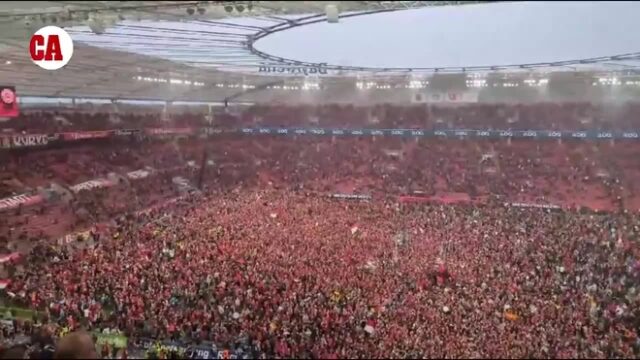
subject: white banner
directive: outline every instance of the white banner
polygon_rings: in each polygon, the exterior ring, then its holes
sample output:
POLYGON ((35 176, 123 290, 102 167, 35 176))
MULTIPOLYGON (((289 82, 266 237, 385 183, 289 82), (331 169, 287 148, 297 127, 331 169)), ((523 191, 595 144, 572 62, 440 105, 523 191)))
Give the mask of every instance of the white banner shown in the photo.
POLYGON ((112 186, 115 185, 112 181, 105 179, 94 179, 96 180, 92 180, 75 185, 70 187, 71 190, 75 192, 79 192, 85 190, 90 190, 95 188, 99 188, 112 186))
POLYGON ((66 245, 71 243, 75 241, 80 237, 81 238, 85 241, 88 240, 91 235, 91 230, 84 230, 86 231, 81 231, 76 233, 68 234, 58 239, 58 245, 66 245))
POLYGON ((142 179, 148 177, 150 174, 150 172, 146 170, 137 170, 135 171, 129 172, 126 174, 128 178, 136 180, 138 179, 142 179))
POLYGON ((4 255, 0 255, 0 264, 2 264, 13 260, 14 261, 19 259, 21 255, 17 252, 15 252, 13 253, 4 255))
POLYGON ((545 204, 525 203, 505 203, 505 206, 515 207, 522 208, 531 208, 552 209, 561 209, 561 207, 557 205, 549 204, 545 204))
POLYGON ((30 195, 23 194, 15 196, 8 198, 0 199, 0 211, 5 210, 16 208, 22 205, 30 205, 35 204, 43 200, 40 195, 30 195))
POLYGON ((371 198, 371 196, 370 195, 350 194, 332 194, 331 197, 336 198, 345 199, 364 200, 370 200, 371 198))

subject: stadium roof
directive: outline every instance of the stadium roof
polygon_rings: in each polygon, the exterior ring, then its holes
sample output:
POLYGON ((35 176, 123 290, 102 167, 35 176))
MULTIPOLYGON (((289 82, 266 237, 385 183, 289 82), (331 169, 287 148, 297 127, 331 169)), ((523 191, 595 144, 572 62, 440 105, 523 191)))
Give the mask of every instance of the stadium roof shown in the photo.
MULTIPOLYGON (((546 61, 543 51, 529 53, 538 56, 533 64, 523 56, 505 60, 505 55, 487 56, 475 62, 473 53, 451 53, 451 48, 468 51, 475 48, 457 41, 421 41, 429 36, 421 26, 414 26, 411 34, 397 34, 396 39, 415 35, 413 39, 394 42, 409 44, 393 49, 394 55, 375 63, 369 50, 382 52, 376 41, 360 41, 363 31, 377 41, 384 34, 366 24, 374 20, 391 38, 400 27, 392 24, 405 23, 412 15, 416 24, 425 23, 416 16, 432 16, 428 21, 442 36, 483 27, 482 21, 469 22, 468 14, 478 12, 511 18, 508 13, 499 15, 493 10, 526 6, 531 10, 531 4, 486 4, 425 11, 424 7, 473 3, 452 1, 404 1, 294 2, 276 1, 230 2, 208 1, 95 1, 58 1, 52 2, 0 2, 0 77, 4 83, 16 85, 21 95, 212 101, 218 101, 244 89, 220 88, 221 83, 251 84, 256 89, 281 81, 282 76, 298 77, 325 62, 326 76, 393 74, 474 71, 478 72, 552 70, 618 70, 635 69, 638 59, 637 49, 622 50, 634 45, 631 36, 629 20, 640 8, 637 3, 588 3, 596 11, 586 12, 584 3, 537 4, 535 16, 521 16, 539 21, 541 34, 550 34, 543 27, 554 26, 552 33, 566 41, 579 39, 566 32, 571 30, 582 31, 593 53, 583 50, 571 52, 556 48, 546 61), (28 56, 28 39, 34 30, 45 25, 64 26, 74 39, 75 47, 73 59, 65 68, 57 71, 45 71, 34 65, 28 56), (342 23, 336 28, 326 22, 325 10, 328 3, 340 7, 342 23), (431 56, 411 58, 405 53, 411 49, 429 49, 431 56), (602 34, 593 47, 595 32, 585 33, 579 24, 598 25, 595 29, 602 34), (581 21, 570 21, 566 11, 579 11, 581 21), (450 18, 461 22, 451 29, 444 28, 450 18), (334 34, 339 28, 343 35, 336 39, 334 34), (405 61, 394 65, 393 58, 405 61), (555 8, 560 16, 551 17, 555 8), (347 47, 338 47, 341 40, 347 47)), ((511 39, 522 39, 522 43, 503 44, 503 50, 515 45, 519 52, 535 50, 535 38, 528 39, 503 28, 511 39)), ((498 47, 499 36, 481 45, 498 47)), ((480 38, 470 39, 472 44, 481 42, 480 38)))

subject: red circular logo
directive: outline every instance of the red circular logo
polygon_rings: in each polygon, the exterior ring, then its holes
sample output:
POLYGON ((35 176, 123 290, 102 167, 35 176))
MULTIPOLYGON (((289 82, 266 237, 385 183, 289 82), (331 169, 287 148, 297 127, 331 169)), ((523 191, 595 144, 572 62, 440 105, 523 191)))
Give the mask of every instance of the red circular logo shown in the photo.
POLYGON ((1 97, 3 103, 8 104, 13 104, 15 101, 15 94, 11 89, 5 88, 0 93, 0 99, 1 97))

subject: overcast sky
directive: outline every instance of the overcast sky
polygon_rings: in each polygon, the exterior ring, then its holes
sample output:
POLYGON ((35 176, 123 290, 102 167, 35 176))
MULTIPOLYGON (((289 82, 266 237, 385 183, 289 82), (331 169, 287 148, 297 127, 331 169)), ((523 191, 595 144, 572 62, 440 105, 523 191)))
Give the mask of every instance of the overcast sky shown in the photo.
POLYGON ((457 67, 517 64, 568 60, 640 52, 640 35, 638 23, 640 16, 640 2, 521 2, 418 9, 350 18, 337 24, 321 23, 294 28, 271 35, 257 42, 255 48, 277 56, 312 62, 324 62, 341 65, 383 67, 457 67))

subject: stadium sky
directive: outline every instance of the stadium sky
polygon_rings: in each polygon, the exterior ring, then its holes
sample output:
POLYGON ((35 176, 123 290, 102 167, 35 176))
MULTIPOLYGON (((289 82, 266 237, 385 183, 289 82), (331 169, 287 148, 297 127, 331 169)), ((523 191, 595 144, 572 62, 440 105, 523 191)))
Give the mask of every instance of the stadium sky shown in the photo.
POLYGON ((426 8, 345 19, 342 24, 320 23, 296 28, 271 35, 258 42, 256 48, 278 56, 312 62, 326 62, 340 65, 390 67, 444 67, 483 66, 569 60, 621 54, 640 51, 640 39, 637 32, 637 20, 640 15, 640 2, 515 2, 451 7, 426 8))
MULTIPOLYGON (((510 2, 488 4, 426 8, 355 17, 341 20, 339 24, 320 23, 299 27, 276 33, 259 40, 255 45, 256 49, 281 57, 317 63, 324 62, 339 65, 377 67, 455 67, 518 64, 571 60, 638 52, 640 48, 640 39, 637 33, 637 19, 640 14, 640 2, 510 2)), ((214 45, 203 46, 185 40, 185 31, 202 32, 186 34, 196 39, 211 38, 206 32, 232 32, 249 35, 253 31, 223 28, 212 28, 212 24, 188 22, 175 22, 169 23, 125 21, 118 26, 109 29, 106 35, 91 34, 87 27, 75 28, 87 32, 73 35, 74 40, 85 41, 92 45, 157 56, 183 62, 206 62, 221 54, 214 45), (145 38, 143 45, 131 43, 126 35, 149 34, 149 30, 135 30, 139 24, 147 28, 160 27, 177 29, 184 33, 159 32, 160 39, 145 38)), ((274 24, 253 18, 232 18, 223 21, 246 25, 269 26, 274 24)))

